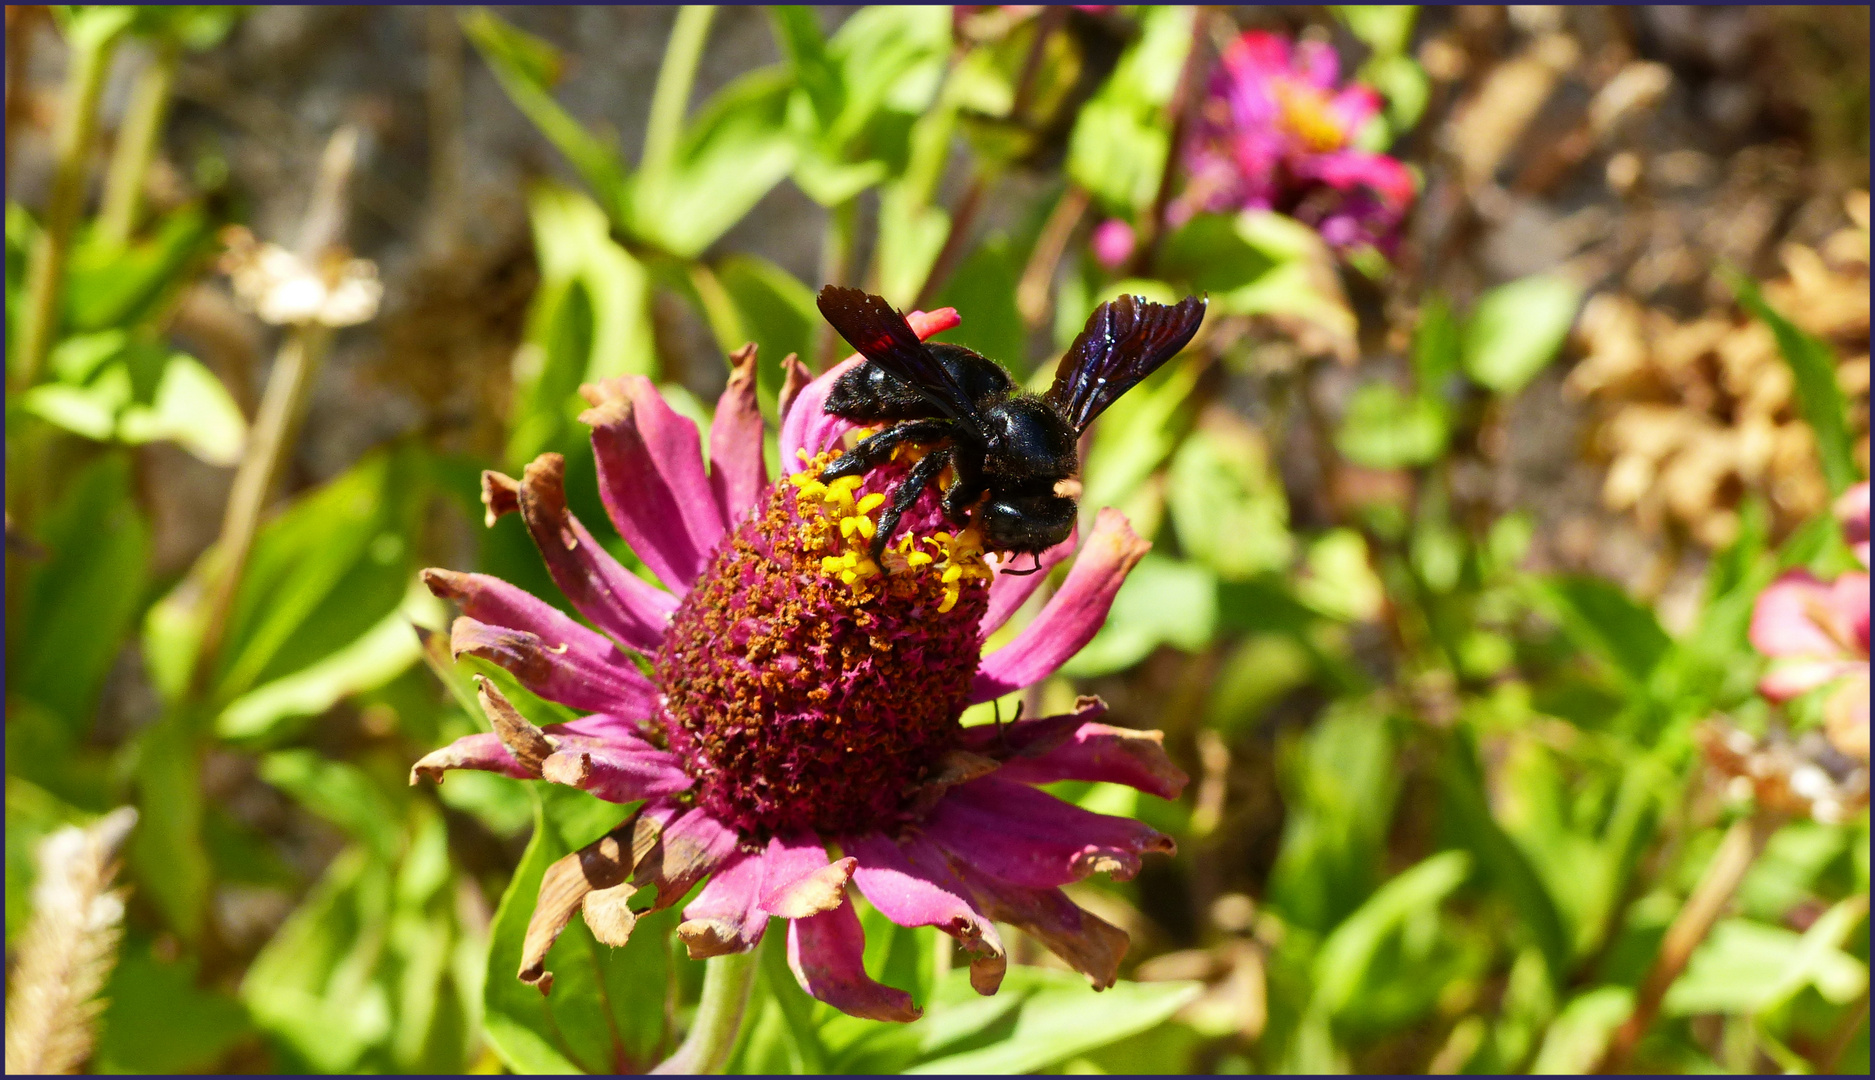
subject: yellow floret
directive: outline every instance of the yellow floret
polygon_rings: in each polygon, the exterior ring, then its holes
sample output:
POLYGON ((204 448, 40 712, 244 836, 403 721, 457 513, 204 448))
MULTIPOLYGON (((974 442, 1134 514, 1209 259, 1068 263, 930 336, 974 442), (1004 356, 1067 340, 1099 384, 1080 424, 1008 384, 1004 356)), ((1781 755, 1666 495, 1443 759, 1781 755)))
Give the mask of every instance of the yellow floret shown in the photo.
POLYGON ((868 514, 885 503, 886 499, 885 494, 874 492, 859 499, 856 505, 857 511, 862 514, 868 514))

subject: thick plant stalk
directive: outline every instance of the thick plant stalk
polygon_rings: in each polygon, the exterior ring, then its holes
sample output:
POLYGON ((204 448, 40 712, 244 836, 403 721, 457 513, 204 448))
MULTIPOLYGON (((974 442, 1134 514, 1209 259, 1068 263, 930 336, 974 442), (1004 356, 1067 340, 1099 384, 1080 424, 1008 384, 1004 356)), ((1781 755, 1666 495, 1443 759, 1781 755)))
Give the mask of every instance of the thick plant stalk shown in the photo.
POLYGON ((695 1019, 683 1042, 670 1057, 653 1069, 653 1073, 678 1075, 717 1074, 722 1072, 735 1046, 749 998, 756 969, 756 955, 750 952, 717 956, 707 960, 703 989, 695 1019))
POLYGON ((1632 1013, 1616 1032, 1596 1072, 1626 1073, 1635 1046, 1654 1020, 1666 992, 1683 971, 1696 947, 1704 940, 1750 868, 1782 821, 1774 815, 1760 811, 1730 827, 1704 872, 1666 932, 1654 962, 1640 984, 1632 1013))
POLYGON ((66 261, 73 233, 84 202, 88 151, 95 137, 98 105, 108 67, 119 33, 95 34, 74 34, 61 118, 55 141, 55 165, 40 235, 36 239, 29 262, 25 310, 21 321, 14 390, 23 390, 38 382, 56 330, 66 261))
POLYGON ((180 58, 180 46, 171 40, 157 43, 153 57, 133 85, 128 111, 119 132, 107 176, 98 227, 101 240, 120 246, 128 242, 136 229, 141 209, 144 182, 159 143, 180 58))
POLYGON ((98 997, 116 961, 124 913, 123 891, 111 888, 119 867, 119 854, 138 816, 134 807, 122 807, 86 828, 68 826, 48 836, 38 847, 39 876, 32 890, 33 914, 18 943, 6 1010, 6 1073, 63 1074, 75 1073, 90 1055, 95 1040, 95 1022, 105 1003, 98 997))
MULTIPOLYGON (((191 686, 195 697, 206 691, 216 664, 238 588, 256 536, 262 512, 330 340, 331 329, 315 322, 291 326, 269 376, 258 414, 234 480, 220 538, 220 562, 211 584, 191 686)), ((344 222, 345 190, 355 162, 359 132, 347 126, 335 132, 327 146, 300 237, 299 252, 310 263, 338 243, 344 222)))

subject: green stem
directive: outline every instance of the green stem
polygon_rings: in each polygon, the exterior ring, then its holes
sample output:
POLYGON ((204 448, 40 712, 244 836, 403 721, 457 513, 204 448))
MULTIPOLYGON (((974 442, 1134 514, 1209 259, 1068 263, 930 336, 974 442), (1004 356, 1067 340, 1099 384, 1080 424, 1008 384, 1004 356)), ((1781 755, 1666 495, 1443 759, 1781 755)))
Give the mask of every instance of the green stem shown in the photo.
POLYGON ((671 1056, 651 1071, 658 1074, 714 1074, 722 1072, 735 1046, 749 999, 757 966, 754 952, 713 957, 707 960, 702 994, 693 1024, 683 1042, 671 1056))
POLYGON ((675 156, 695 77, 715 9, 714 5, 688 5, 679 8, 656 84, 649 112, 640 169, 646 175, 658 176, 667 172, 675 156))
POLYGON ((119 246, 127 244, 137 227, 145 179, 159 143, 180 56, 180 47, 172 41, 158 42, 154 56, 138 77, 132 89, 127 112, 119 132, 107 176, 99 222, 100 238, 107 243, 119 246))
POLYGON ((236 472, 221 533, 219 558, 208 603, 191 686, 193 698, 206 693, 225 637, 236 594, 257 534, 260 518, 294 428, 313 383, 313 377, 330 341, 329 329, 313 324, 292 328, 274 363, 247 447, 236 472))
MULTIPOLYGON (((228 627, 234 600, 256 537, 261 516, 312 387, 315 375, 330 343, 331 329, 311 322, 290 328, 272 369, 233 484, 218 545, 218 564, 214 570, 190 687, 192 698, 206 694, 228 627)), ((345 192, 355 163, 360 132, 349 125, 334 132, 323 155, 298 246, 301 257, 315 266, 321 255, 339 246, 346 214, 345 192)))
POLYGON ((29 264, 26 308, 21 324, 13 388, 20 391, 37 383, 56 331, 65 264, 71 240, 84 201, 87 157, 96 132, 97 107, 118 34, 74 35, 64 95, 64 106, 55 142, 55 164, 41 232, 34 245, 29 264))

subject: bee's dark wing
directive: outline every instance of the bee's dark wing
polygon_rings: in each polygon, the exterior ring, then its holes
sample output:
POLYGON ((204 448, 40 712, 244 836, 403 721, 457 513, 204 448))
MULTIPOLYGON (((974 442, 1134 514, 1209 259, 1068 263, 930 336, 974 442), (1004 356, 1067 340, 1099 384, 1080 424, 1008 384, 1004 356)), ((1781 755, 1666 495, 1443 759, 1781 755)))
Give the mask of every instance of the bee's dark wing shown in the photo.
POLYGON ((975 419, 975 405, 939 360, 926 348, 905 318, 881 297, 855 289, 828 285, 820 291, 816 302, 824 317, 847 342, 869 360, 914 388, 946 417, 968 421, 975 419))
POLYGON ((1115 400, 1179 352, 1195 334, 1204 317, 1207 301, 1191 296, 1172 306, 1149 302, 1139 297, 1125 295, 1097 307, 1083 330, 1060 361, 1055 381, 1045 397, 1059 408, 1077 432, 1083 430, 1115 400))

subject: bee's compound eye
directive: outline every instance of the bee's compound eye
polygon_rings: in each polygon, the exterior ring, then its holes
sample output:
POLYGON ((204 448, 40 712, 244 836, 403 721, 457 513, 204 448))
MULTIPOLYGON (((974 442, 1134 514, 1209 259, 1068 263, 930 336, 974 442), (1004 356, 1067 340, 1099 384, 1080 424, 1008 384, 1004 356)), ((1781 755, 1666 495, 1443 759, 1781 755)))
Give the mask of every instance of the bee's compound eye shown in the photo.
POLYGON ((1075 525, 1076 505, 1074 500, 1050 493, 1029 495, 994 496, 985 503, 980 512, 980 525, 984 538, 984 547, 989 550, 1040 551, 1066 540, 1075 525))

